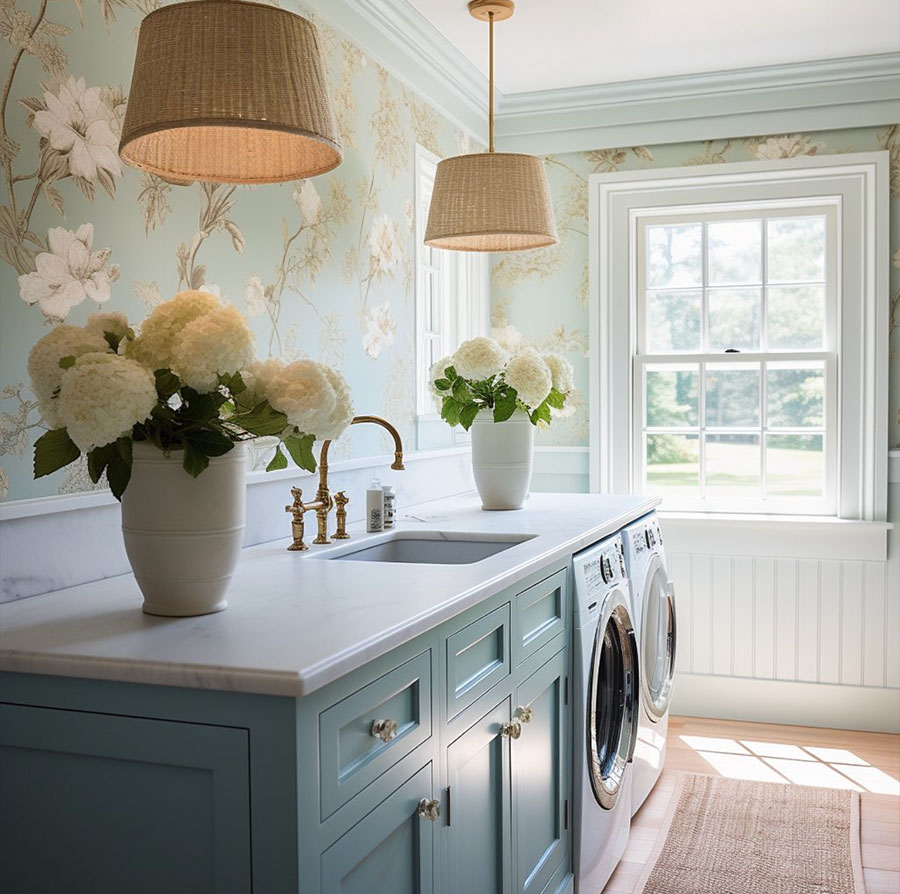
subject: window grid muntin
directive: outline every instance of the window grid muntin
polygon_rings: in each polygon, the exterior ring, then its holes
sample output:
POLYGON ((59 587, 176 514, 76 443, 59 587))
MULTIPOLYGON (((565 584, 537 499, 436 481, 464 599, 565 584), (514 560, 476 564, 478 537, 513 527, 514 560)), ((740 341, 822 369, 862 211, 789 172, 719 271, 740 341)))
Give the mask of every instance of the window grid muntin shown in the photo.
MULTIPOLYGON (((647 436, 654 434, 697 435, 698 445, 698 499, 674 497, 680 508, 720 508, 707 499, 707 434, 753 434, 759 437, 760 463, 759 499, 740 504, 743 509, 759 508, 774 511, 806 511, 817 514, 833 513, 836 505, 837 481, 837 370, 838 358, 835 342, 837 330, 837 225, 833 203, 756 207, 742 213, 739 207, 731 211, 699 214, 673 212, 637 218, 636 344, 638 349, 634 356, 632 464, 633 481, 647 491, 647 436), (813 285, 824 286, 825 298, 821 349, 766 350, 769 339, 768 288, 768 221, 778 218, 822 217, 825 221, 825 280, 800 280, 772 283, 777 288, 813 285), (709 351, 709 269, 708 224, 714 220, 758 219, 760 223, 760 351, 732 353, 709 351), (648 354, 648 295, 661 292, 680 293, 697 292, 698 286, 648 288, 648 227, 702 223, 701 248, 701 351, 675 351, 665 354, 648 354), (789 361, 813 365, 821 360, 824 374, 823 426, 813 428, 769 428, 767 422, 767 363, 789 361), (706 426, 707 380, 708 363, 734 362, 759 363, 760 427, 745 429, 706 426), (793 434, 821 436, 823 452, 822 498, 790 497, 768 497, 766 491, 768 475, 767 447, 768 437, 793 434), (698 398, 700 421, 699 427, 647 427, 646 422, 646 366, 675 367, 685 364, 699 366, 698 398)), ((752 287, 749 283, 732 288, 752 287)))

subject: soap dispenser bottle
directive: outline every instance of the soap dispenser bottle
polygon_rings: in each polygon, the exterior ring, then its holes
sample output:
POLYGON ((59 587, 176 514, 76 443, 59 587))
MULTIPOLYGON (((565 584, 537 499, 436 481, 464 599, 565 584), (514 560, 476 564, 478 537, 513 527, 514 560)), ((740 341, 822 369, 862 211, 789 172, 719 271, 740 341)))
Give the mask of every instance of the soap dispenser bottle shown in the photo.
POLYGON ((379 479, 374 478, 369 488, 366 492, 366 528, 367 532, 381 532, 384 528, 384 499, 382 487, 379 479))

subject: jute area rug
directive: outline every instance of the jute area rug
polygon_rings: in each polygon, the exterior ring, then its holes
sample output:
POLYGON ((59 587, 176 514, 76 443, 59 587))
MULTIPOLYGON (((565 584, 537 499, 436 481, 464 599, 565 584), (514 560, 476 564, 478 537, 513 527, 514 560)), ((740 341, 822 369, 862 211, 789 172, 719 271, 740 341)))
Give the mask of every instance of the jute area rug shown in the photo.
POLYGON ((678 775, 675 791, 649 860, 635 890, 635 894, 865 894, 860 852, 859 793, 843 790, 749 781, 685 773, 678 775))

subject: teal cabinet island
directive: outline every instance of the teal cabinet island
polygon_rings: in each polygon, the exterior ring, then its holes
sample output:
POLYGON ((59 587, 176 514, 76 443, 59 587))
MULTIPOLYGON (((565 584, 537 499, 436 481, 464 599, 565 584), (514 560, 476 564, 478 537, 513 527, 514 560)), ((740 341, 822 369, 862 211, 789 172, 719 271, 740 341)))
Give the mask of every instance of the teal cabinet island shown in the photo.
MULTIPOLYGON (((152 894, 564 894, 573 891, 571 829, 571 555, 648 511, 639 498, 584 498, 583 516, 476 566, 440 570, 298 559, 283 552, 284 543, 246 551, 247 584, 235 581, 239 596, 222 615, 175 621, 147 618, 117 594, 126 584, 107 581, 13 604, 0 614, 0 890, 6 894, 69 892, 152 894), (344 589, 351 573, 369 585, 370 614, 344 589), (329 590, 328 598, 287 599, 285 593, 308 592, 313 579, 329 590), (328 615, 347 618, 316 651, 328 615), (411 619, 401 630, 391 612, 411 619), (434 585, 417 592, 428 573, 434 585)), ((514 512, 502 520, 507 529, 534 530, 534 516, 514 512)), ((450 522, 473 531, 472 517, 462 512, 450 522)))

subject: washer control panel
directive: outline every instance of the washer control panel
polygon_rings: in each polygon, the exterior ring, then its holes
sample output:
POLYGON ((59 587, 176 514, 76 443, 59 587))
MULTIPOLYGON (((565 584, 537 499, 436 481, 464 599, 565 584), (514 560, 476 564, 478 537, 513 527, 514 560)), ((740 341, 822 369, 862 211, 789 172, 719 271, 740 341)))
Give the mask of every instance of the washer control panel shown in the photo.
POLYGON ((624 551, 620 537, 616 537, 602 548, 591 551, 589 555, 575 558, 581 567, 584 581, 588 593, 592 594, 609 589, 612 585, 625 579, 626 575, 624 556, 624 551))

